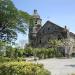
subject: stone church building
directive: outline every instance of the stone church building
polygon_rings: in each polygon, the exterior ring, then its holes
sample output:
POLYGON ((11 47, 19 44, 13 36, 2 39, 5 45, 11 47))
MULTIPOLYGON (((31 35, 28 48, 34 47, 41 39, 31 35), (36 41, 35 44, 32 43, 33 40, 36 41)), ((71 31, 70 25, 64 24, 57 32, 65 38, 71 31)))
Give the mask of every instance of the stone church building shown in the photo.
POLYGON ((42 27, 42 20, 39 15, 38 16, 37 10, 34 10, 33 16, 32 14, 34 26, 30 26, 29 29, 29 43, 33 46, 31 47, 38 48, 43 48, 41 47, 45 48, 49 48, 50 45, 48 43, 51 38, 51 40, 54 39, 58 39, 58 40, 62 39, 67 40, 67 44, 66 46, 65 44, 65 49, 67 46, 68 45, 69 50, 68 48, 68 50, 66 49, 69 54, 70 52, 70 54, 74 52, 75 48, 74 44, 75 40, 75 34, 71 32, 69 32, 69 29, 68 31, 67 26, 63 27, 60 26, 50 21, 47 21, 42 27))

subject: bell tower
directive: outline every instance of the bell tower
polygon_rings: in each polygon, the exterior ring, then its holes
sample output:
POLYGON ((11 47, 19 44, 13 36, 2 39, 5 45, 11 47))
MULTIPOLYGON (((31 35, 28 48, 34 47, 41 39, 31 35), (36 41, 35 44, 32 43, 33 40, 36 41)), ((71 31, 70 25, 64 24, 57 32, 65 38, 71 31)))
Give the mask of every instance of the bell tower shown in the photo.
POLYGON ((41 27, 41 23, 42 19, 40 19, 40 17, 37 11, 38 10, 34 10, 33 15, 32 14, 34 21, 35 26, 36 25, 40 25, 41 27))
POLYGON ((32 17, 33 17, 33 21, 34 25, 33 30, 33 36, 36 37, 37 32, 40 30, 41 26, 42 19, 40 17, 37 11, 38 10, 34 10, 32 17))
POLYGON ((35 43, 36 40, 37 32, 40 30, 41 26, 42 19, 40 17, 37 11, 38 10, 34 10, 32 15, 32 19, 31 19, 33 23, 33 26, 30 25, 29 28, 29 42, 32 46, 36 46, 35 45, 36 41, 35 43))

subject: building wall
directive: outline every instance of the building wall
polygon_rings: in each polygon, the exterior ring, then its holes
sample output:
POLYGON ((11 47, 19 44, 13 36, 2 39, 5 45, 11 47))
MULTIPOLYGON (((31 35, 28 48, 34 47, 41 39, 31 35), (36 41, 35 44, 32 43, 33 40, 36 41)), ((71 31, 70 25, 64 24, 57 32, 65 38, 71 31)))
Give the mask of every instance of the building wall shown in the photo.
MULTIPOLYGON (((41 47, 46 48, 50 47, 50 45, 48 43, 51 38, 51 40, 54 39, 67 39, 68 37, 67 38, 67 33, 66 29, 59 26, 51 22, 47 21, 44 25, 45 26, 41 27, 41 29, 36 33, 36 37, 33 37, 31 32, 31 35, 30 39, 31 41, 30 42, 32 46, 32 47, 43 48, 41 47)), ((72 49, 69 51, 68 49, 67 53, 70 54, 71 54, 75 52, 75 47, 74 45, 73 49, 72 49)), ((75 42, 75 35, 74 34, 70 32, 70 36, 75 42)), ((72 48, 72 47, 71 46, 71 48, 72 48)), ((65 51, 66 51, 66 50, 65 49, 65 51)))
POLYGON ((48 47, 50 45, 48 43, 50 39, 61 39, 66 37, 65 34, 67 33, 64 33, 64 36, 62 32, 63 30, 64 29, 50 22, 47 22, 40 30, 37 34, 36 39, 36 43, 37 47, 48 47))

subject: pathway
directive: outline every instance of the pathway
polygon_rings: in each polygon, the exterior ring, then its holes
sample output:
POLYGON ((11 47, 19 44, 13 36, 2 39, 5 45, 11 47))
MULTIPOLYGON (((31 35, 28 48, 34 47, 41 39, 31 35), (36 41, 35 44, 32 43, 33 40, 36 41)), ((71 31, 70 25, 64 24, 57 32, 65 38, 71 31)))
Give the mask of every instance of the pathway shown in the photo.
POLYGON ((52 59, 48 59, 35 61, 38 63, 39 63, 43 64, 46 69, 49 69, 47 70, 51 72, 51 75, 70 75, 74 73, 75 75, 75 58, 65 59, 58 59, 54 58, 52 59))

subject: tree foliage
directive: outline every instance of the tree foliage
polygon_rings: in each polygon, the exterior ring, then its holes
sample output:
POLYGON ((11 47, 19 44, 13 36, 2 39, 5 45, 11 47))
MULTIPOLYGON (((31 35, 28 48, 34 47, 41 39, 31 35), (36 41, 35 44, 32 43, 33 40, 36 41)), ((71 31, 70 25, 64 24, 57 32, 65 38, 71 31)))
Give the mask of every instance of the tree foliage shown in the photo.
POLYGON ((19 14, 22 19, 23 17, 23 20, 27 23, 29 23, 31 18, 32 18, 32 16, 26 12, 25 12, 21 10, 19 10, 19 14))
POLYGON ((54 55, 57 56, 64 56, 64 51, 61 50, 61 49, 63 46, 63 39, 60 40, 56 39, 51 39, 53 40, 49 40, 49 42, 48 42, 51 47, 54 48, 54 55))
POLYGON ((11 0, 0 0, 0 39, 3 40, 7 41, 6 40, 8 41, 12 41, 12 39, 16 39, 17 37, 17 31, 20 32, 25 33, 26 29, 26 24, 29 20, 30 16, 28 13, 21 11, 20 11, 16 8, 11 0))
POLYGON ((52 39, 54 40, 49 40, 49 42, 48 42, 50 46, 54 47, 55 48, 56 48, 62 45, 62 40, 52 39))

